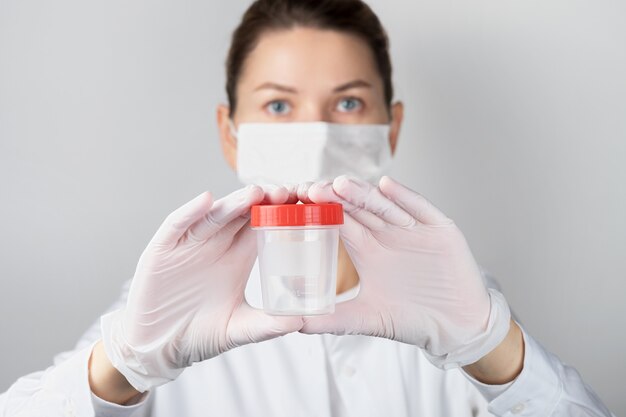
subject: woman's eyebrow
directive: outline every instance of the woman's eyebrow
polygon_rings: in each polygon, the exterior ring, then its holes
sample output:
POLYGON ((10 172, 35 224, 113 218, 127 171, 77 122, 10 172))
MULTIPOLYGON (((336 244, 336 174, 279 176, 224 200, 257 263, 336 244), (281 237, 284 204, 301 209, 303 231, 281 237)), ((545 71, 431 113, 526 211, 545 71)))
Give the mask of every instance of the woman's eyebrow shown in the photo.
POLYGON ((267 82, 258 86, 254 91, 258 91, 264 89, 272 89, 284 92, 291 93, 297 93, 297 90, 295 88, 279 84, 272 82, 267 82))
POLYGON ((332 91, 336 93, 344 91, 349 89, 356 88, 371 88, 372 86, 371 84, 365 81, 360 79, 356 79, 356 80, 351 81, 341 85, 337 87, 332 91))

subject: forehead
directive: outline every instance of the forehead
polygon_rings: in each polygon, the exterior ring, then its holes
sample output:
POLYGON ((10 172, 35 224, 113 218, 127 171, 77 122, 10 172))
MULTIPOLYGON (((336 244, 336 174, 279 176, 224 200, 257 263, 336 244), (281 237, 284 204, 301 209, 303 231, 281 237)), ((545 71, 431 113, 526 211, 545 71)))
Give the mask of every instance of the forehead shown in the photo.
POLYGON ((255 47, 246 59, 238 84, 240 91, 253 89, 260 84, 270 81, 293 86, 300 90, 315 89, 331 89, 340 84, 357 79, 367 81, 377 89, 382 90, 382 81, 376 67, 372 51, 365 41, 355 35, 333 30, 306 28, 283 29, 264 33, 255 47))

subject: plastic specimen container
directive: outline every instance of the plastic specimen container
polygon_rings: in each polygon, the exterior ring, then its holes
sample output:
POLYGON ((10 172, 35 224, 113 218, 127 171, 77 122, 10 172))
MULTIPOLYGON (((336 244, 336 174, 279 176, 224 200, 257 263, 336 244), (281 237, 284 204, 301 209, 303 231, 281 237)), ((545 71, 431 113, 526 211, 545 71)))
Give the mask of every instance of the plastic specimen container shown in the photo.
POLYGON ((343 210, 341 204, 320 204, 255 205, 251 209, 251 226, 256 230, 263 306, 265 312, 274 315, 311 315, 328 314, 334 312, 335 306, 337 262, 338 252, 338 228, 343 222, 343 210))

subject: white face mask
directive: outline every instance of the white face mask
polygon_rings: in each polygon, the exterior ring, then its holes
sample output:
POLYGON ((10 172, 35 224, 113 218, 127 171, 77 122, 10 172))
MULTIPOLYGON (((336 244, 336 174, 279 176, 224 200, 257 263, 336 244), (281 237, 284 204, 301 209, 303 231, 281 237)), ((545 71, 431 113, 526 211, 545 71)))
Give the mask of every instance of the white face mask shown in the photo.
POLYGON ((232 134, 236 137, 238 150, 237 159, 238 178, 245 184, 291 184, 309 181, 330 180, 340 175, 347 174, 375 183, 387 172, 391 162, 391 151, 389 141, 389 125, 374 125, 334 124, 323 122, 308 122, 304 123, 241 123, 237 133, 231 123, 232 134))

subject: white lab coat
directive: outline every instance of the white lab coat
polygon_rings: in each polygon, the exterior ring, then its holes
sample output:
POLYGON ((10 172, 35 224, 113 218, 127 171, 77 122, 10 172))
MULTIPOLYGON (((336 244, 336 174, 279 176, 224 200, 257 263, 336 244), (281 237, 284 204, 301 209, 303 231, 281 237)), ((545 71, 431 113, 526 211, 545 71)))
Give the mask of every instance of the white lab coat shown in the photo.
MULTIPOLYGON (((0 417, 27 416, 167 417, 244 416, 334 416, 453 417, 486 416, 608 416, 612 415, 572 368, 564 365, 524 332, 526 346, 524 369, 514 382, 505 386, 487 386, 479 383, 460 370, 443 371, 431 365, 415 346, 384 339, 364 336, 307 335, 295 333, 272 340, 240 347, 188 368, 178 379, 143 395, 134 405, 122 406, 108 403, 94 396, 88 387, 87 366, 92 346, 100 337, 99 323, 95 323, 78 342, 75 350, 56 356, 54 367, 22 377, 0 396, 0 417)), ((246 297, 253 306, 260 306, 260 286, 256 265, 246 288, 246 297)), ((355 296, 359 288, 338 295, 338 302, 355 296)), ((128 282, 124 292, 112 309, 124 306, 128 282)))

